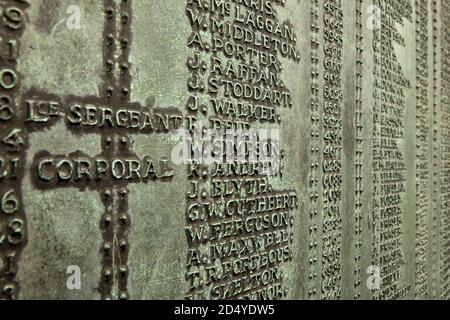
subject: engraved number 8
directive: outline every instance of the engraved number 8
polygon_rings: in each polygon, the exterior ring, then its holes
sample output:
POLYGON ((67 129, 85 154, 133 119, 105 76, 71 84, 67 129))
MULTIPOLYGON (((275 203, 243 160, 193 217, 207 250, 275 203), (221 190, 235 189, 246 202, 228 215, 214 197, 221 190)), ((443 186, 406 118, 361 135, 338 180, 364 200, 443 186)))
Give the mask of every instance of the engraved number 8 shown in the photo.
POLYGON ((20 245, 23 241, 25 236, 23 230, 24 224, 23 220, 19 219, 14 219, 9 223, 8 228, 10 229, 11 233, 8 237, 8 242, 12 245, 20 245))
POLYGON ((13 112, 11 106, 10 107, 11 99, 7 96, 0 96, 0 120, 5 121, 7 121, 11 119, 13 115, 13 112))

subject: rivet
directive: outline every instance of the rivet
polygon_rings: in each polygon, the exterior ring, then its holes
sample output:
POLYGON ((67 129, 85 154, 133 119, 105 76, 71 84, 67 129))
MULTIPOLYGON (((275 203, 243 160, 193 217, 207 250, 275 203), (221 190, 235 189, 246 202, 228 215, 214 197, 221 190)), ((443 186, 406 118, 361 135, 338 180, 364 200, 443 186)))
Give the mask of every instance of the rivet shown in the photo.
POLYGON ((112 139, 108 137, 107 137, 105 141, 106 148, 107 147, 109 147, 111 145, 112 141, 112 139))
POLYGON ((127 293, 123 292, 121 294, 120 292, 119 299, 120 300, 128 300, 129 298, 127 293))
POLYGON ((127 275, 127 268, 125 267, 120 267, 119 271, 121 276, 124 277, 127 275))
POLYGON ((112 220, 110 216, 109 215, 104 218, 104 223, 106 227, 109 227, 111 224, 112 220))
POLYGON ((106 90, 107 96, 110 97, 112 96, 114 89, 112 87, 108 87, 106 90))
POLYGON ((104 252, 107 254, 109 254, 111 249, 111 245, 109 243, 105 243, 103 247, 104 252))
POLYGON ((125 250, 127 247, 127 242, 125 240, 121 240, 119 246, 121 250, 125 250))
POLYGON ((127 64, 122 64, 121 66, 121 70, 122 74, 124 74, 128 71, 129 67, 127 64))
POLYGON ((122 224, 125 225, 128 223, 128 219, 127 219, 126 215, 122 215, 119 219, 122 224))
POLYGON ((107 9, 105 10, 110 19, 112 19, 112 17, 114 14, 114 9, 111 7, 107 7, 109 8, 105 8, 107 9))
POLYGON ((103 274, 104 279, 106 280, 110 280, 112 276, 112 271, 108 269, 109 270, 105 270, 103 274))

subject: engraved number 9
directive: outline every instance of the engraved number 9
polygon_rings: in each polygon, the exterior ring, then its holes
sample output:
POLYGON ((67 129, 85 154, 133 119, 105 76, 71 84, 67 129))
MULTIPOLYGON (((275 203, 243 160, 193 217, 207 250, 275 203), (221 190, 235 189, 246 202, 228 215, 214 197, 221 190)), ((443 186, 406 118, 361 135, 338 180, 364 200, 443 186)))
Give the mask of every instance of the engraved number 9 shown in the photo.
POLYGON ((24 14, 22 10, 18 8, 14 7, 13 7, 6 9, 4 13, 4 19, 5 25, 11 29, 16 30, 20 29, 23 27, 24 23, 24 14))

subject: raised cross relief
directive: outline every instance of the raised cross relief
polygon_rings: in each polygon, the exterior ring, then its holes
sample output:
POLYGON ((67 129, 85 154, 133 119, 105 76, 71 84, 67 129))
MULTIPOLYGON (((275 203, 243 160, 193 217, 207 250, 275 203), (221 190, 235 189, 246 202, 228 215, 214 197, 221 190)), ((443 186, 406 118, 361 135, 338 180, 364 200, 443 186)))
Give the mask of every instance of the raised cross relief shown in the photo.
POLYGON ((20 38, 27 24, 26 11, 32 3, 22 1, 3 1, 2 50, 9 56, 2 56, 1 85, 1 110, 0 114, 2 149, 0 166, 2 183, 1 188, 1 222, 5 221, 5 229, 0 231, 0 270, 1 298, 17 298, 20 288, 15 278, 19 265, 20 251, 27 243, 26 226, 26 209, 22 203, 21 182, 25 174, 25 163, 29 134, 47 130, 62 120, 74 135, 94 135, 101 137, 102 149, 98 155, 87 155, 76 149, 71 154, 54 155, 43 149, 34 155, 30 174, 34 187, 43 190, 74 187, 82 191, 98 191, 104 205, 104 212, 99 223, 103 239, 102 252, 102 273, 99 277, 98 289, 103 299, 113 299, 113 287, 117 283, 117 299, 128 299, 127 285, 128 269, 127 262, 129 246, 127 239, 131 218, 128 212, 128 194, 127 185, 131 183, 148 183, 155 180, 170 181, 174 173, 168 158, 154 159, 150 157, 138 158, 133 152, 129 134, 167 133, 181 127, 182 115, 174 108, 145 107, 130 101, 132 77, 130 71, 129 53, 132 42, 132 0, 104 0, 103 71, 100 96, 58 96, 51 93, 33 90, 21 96, 16 95, 20 84, 20 76, 16 71, 20 49, 20 38))

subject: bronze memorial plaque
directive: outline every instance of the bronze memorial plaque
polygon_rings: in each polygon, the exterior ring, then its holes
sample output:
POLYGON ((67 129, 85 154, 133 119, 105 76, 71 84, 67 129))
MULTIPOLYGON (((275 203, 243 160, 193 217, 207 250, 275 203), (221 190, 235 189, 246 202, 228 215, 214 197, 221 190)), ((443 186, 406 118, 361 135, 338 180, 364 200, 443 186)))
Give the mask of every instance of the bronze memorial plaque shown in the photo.
POLYGON ((0 299, 154 299, 221 300, 450 299, 450 17, 450 1, 444 0, 169 0, 0 0, 0 299))

